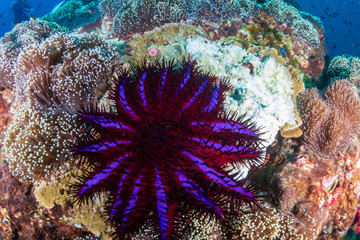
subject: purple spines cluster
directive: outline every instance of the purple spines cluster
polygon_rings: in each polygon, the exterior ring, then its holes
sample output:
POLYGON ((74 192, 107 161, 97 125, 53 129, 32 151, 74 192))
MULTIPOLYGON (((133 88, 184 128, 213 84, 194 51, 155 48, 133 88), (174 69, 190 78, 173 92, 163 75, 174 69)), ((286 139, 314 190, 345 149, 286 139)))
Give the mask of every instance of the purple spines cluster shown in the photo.
POLYGON ((137 230, 141 224, 150 219, 155 225, 152 232, 160 239, 172 239, 179 235, 176 230, 180 202, 193 206, 203 213, 213 214, 221 219, 226 217, 228 204, 239 204, 241 200, 254 204, 257 200, 257 189, 235 180, 223 169, 225 165, 240 163, 255 167, 261 160, 262 152, 259 131, 242 118, 231 117, 223 112, 225 94, 229 87, 227 83, 197 69, 194 62, 184 62, 176 64, 172 62, 137 66, 130 71, 120 72, 115 78, 114 83, 115 87, 110 96, 113 103, 109 111, 91 105, 83 108, 80 114, 89 136, 79 138, 74 150, 80 160, 80 167, 91 165, 84 172, 83 176, 73 188, 79 202, 87 201, 100 192, 110 192, 108 204, 106 210, 109 220, 116 228, 116 238, 125 238, 126 234, 137 230))

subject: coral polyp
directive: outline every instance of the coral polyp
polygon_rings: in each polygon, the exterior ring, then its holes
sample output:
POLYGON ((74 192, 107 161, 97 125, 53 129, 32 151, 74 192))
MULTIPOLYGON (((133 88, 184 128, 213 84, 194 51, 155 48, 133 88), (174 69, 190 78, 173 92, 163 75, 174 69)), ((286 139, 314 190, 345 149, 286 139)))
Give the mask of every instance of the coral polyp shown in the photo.
POLYGON ((76 198, 80 203, 85 202, 102 192, 109 194, 106 210, 109 220, 116 229, 115 238, 126 239, 127 234, 136 231, 142 223, 154 222, 152 235, 160 239, 173 239, 179 236, 175 226, 179 223, 178 213, 181 205, 193 206, 201 212, 222 219, 226 217, 230 209, 243 201, 254 204, 258 199, 258 190, 254 185, 247 183, 246 178, 238 180, 231 171, 240 163, 251 169, 261 163, 263 154, 259 130, 242 117, 230 115, 224 112, 223 107, 225 95, 230 86, 226 82, 199 70, 194 62, 176 62, 143 64, 118 73, 114 78, 114 87, 109 96, 112 104, 109 110, 96 104, 84 106, 80 114, 87 136, 78 138, 74 150, 84 174, 74 188, 76 198))

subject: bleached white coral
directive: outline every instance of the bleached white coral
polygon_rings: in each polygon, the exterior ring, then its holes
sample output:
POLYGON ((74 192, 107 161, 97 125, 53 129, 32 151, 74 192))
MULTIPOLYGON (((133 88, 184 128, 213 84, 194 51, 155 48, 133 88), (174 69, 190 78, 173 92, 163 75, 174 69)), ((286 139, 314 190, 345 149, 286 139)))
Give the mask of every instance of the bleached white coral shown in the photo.
POLYGON ((294 105, 291 99, 292 93, 292 79, 290 74, 286 67, 280 63, 272 56, 268 56, 261 59, 252 54, 247 52, 239 46, 229 45, 222 45, 219 43, 204 41, 203 37, 196 39, 189 39, 187 42, 186 51, 197 59, 199 66, 220 78, 228 79, 233 87, 225 101, 227 110, 244 114, 259 125, 264 127, 264 138, 270 144, 274 139, 279 129, 287 123, 290 124, 295 124, 295 118, 294 105))

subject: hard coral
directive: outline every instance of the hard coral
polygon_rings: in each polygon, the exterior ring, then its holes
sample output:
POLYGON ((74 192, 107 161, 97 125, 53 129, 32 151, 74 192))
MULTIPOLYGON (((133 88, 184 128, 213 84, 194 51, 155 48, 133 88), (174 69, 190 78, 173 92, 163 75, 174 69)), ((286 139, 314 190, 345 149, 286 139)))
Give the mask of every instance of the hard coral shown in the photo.
POLYGON ((113 67, 116 63, 114 59, 116 55, 114 48, 97 36, 85 34, 79 37, 75 37, 65 34, 55 34, 44 41, 40 44, 31 45, 25 48, 18 57, 17 62, 15 80, 15 87, 18 99, 23 101, 29 98, 35 101, 37 105, 47 108, 53 107, 66 109, 70 112, 74 113, 79 107, 80 102, 94 101, 98 96, 99 85, 104 85, 112 73, 113 67))
POLYGON ((178 0, 174 1, 166 0, 159 1, 153 0, 144 0, 140 1, 128 0, 119 1, 111 0, 103 0, 100 4, 100 9, 103 15, 106 17, 114 18, 113 33, 119 36, 123 36, 129 33, 136 33, 143 32, 162 25, 166 23, 177 22, 183 19, 190 19, 194 21, 200 21, 204 20, 211 21, 216 21, 225 19, 238 18, 248 16, 256 12, 256 4, 254 1, 244 0, 235 0, 231 2, 224 0, 221 1, 215 0, 206 1, 202 0, 190 0, 192 1, 178 0))
POLYGON ((272 0, 264 4, 264 9, 272 16, 277 20, 275 21, 283 22, 291 24, 294 33, 299 39, 303 39, 308 43, 316 46, 320 44, 320 37, 317 30, 311 22, 303 18, 298 10, 294 7, 281 0, 272 0))
POLYGON ((78 202, 86 202, 100 192, 109 192, 109 200, 106 208, 109 219, 115 226, 117 238, 127 238, 149 219, 154 223, 152 237, 164 239, 172 239, 177 237, 178 209, 184 203, 195 207, 200 212, 214 215, 221 219, 226 217, 226 213, 243 201, 250 203, 257 201, 257 191, 243 179, 239 182, 228 174, 236 163, 248 168, 255 168, 262 159, 261 140, 257 129, 241 117, 231 117, 223 111, 223 101, 229 86, 206 73, 199 72, 193 63, 182 63, 175 65, 171 62, 162 64, 157 63, 133 68, 131 72, 121 72, 115 79, 115 86, 110 97, 113 103, 111 111, 105 111, 95 105, 85 106, 80 114, 89 135, 83 137, 79 137, 74 149, 84 173, 73 189, 78 202), (227 170, 222 169, 226 164, 227 170))
POLYGON ((336 81, 329 86, 323 98, 319 94, 316 89, 312 89, 305 92, 300 98, 300 108, 303 121, 303 139, 307 148, 322 156, 332 156, 338 153, 348 145, 350 140, 357 136, 360 125, 360 100, 355 89, 351 83, 345 80, 336 81))
POLYGON ((356 57, 347 56, 343 55, 345 56, 337 56, 333 58, 329 65, 327 72, 327 76, 331 83, 332 82, 333 82, 340 79, 346 79, 356 86, 359 90, 360 88, 360 59, 356 57))

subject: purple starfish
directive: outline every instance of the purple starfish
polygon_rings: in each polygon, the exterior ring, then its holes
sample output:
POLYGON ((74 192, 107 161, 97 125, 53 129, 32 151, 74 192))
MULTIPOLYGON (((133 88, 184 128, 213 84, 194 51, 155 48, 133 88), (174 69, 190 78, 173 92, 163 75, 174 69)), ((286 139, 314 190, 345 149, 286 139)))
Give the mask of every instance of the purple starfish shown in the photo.
POLYGON ((78 139, 74 150, 82 166, 90 165, 90 169, 84 170, 84 175, 75 187, 77 201, 86 201, 99 192, 110 192, 107 210, 108 218, 116 228, 116 237, 122 239, 125 234, 136 230, 145 219, 152 219, 156 225, 155 230, 160 239, 173 239, 176 234, 177 208, 180 201, 224 219, 226 213, 225 204, 241 201, 253 202, 257 200, 255 188, 246 189, 244 182, 238 182, 230 177, 223 167, 228 164, 242 163, 251 167, 259 163, 262 153, 260 139, 256 129, 241 118, 230 117, 222 111, 225 93, 229 88, 228 84, 198 70, 193 62, 175 64, 171 62, 167 64, 156 63, 149 66, 138 66, 129 71, 120 72, 115 78, 114 85, 110 98, 114 104, 109 112, 92 105, 84 108, 80 115, 89 133, 87 137, 78 139))

